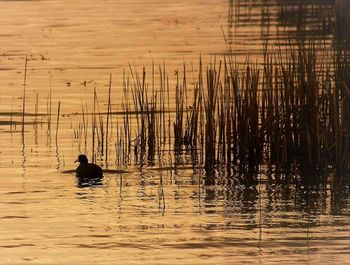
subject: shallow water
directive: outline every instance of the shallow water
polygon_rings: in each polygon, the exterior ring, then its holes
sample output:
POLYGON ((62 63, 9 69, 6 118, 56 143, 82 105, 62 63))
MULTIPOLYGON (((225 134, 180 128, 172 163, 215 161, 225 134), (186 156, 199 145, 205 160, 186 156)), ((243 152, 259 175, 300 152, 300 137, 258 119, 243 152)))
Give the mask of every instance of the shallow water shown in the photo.
POLYGON ((284 187, 280 185, 262 184, 258 186, 246 186, 224 181, 213 186, 206 186, 190 172, 180 170, 171 177, 164 173, 165 208, 160 200, 158 191, 159 175, 157 171, 145 170, 140 173, 106 174, 102 185, 78 188, 74 174, 62 174, 52 169, 27 167, 26 173, 22 175, 12 168, 6 169, 6 181, 1 178, 1 248, 3 264, 63 264, 138 264, 198 264, 199 261, 205 264, 219 263, 224 264, 271 264, 282 262, 286 264, 304 263, 313 264, 346 264, 349 253, 349 199, 347 195, 334 201, 329 200, 330 194, 316 188, 284 187))
MULTIPOLYGON (((188 156, 184 155, 178 164, 164 162, 153 165, 129 165, 122 174, 115 172, 114 130, 111 134, 110 158, 107 166, 100 158, 98 162, 109 169, 100 185, 80 185, 72 171, 77 154, 84 151, 90 155, 91 138, 85 149, 84 144, 74 139, 74 131, 82 116, 77 114, 85 104, 92 110, 93 88, 97 86, 104 109, 110 73, 113 73, 113 111, 120 111, 121 84, 122 70, 130 64, 140 69, 143 65, 151 67, 153 59, 159 65, 165 60, 169 74, 184 61, 197 63, 200 53, 208 63, 210 56, 228 53, 221 26, 239 61, 244 61, 246 56, 260 56, 264 43, 285 45, 287 41, 299 37, 317 39, 330 45, 333 37, 326 20, 321 31, 316 31, 314 25, 319 25, 319 9, 307 16, 303 35, 294 14, 279 20, 281 4, 274 1, 240 1, 239 5, 234 1, 174 1, 163 3, 154 0, 140 1, 80 1, 53 0, 49 1, 0 1, 0 86, 1 92, 0 111, 0 166, 2 173, 0 180, 0 264, 278 264, 350 264, 350 208, 349 187, 344 187, 339 195, 331 196, 330 187, 272 184, 262 172, 260 185, 238 182, 238 176, 217 174, 215 183, 209 183, 201 170, 193 170, 188 156), (28 56, 26 123, 24 133, 20 132, 25 55, 28 56), (53 97, 51 132, 48 129, 47 102, 51 82, 53 97), (62 101, 62 107, 58 134, 56 139, 56 116, 58 99, 62 101), (35 92, 39 93, 39 112, 42 116, 35 117, 35 92)), ((321 1, 324 18, 332 14, 332 1, 321 1)))

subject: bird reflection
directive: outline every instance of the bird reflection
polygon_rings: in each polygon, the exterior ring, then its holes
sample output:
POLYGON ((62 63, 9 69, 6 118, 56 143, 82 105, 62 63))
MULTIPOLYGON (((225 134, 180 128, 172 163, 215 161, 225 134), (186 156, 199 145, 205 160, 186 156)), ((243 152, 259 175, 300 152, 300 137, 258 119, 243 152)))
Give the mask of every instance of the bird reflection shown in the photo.
POLYGON ((102 186, 103 184, 103 176, 101 177, 91 178, 81 177, 77 175, 76 176, 77 182, 77 186, 78 188, 95 187, 102 186))

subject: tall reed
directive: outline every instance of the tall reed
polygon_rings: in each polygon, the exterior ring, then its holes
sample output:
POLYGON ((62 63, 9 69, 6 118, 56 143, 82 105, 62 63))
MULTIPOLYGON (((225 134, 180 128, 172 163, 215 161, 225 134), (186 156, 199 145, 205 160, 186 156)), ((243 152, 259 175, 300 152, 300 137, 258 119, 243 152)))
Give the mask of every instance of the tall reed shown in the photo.
POLYGON ((24 133, 25 114, 26 102, 26 92, 27 76, 27 67, 28 59, 26 55, 25 60, 24 74, 23 91, 23 96, 22 113, 22 133, 24 133))

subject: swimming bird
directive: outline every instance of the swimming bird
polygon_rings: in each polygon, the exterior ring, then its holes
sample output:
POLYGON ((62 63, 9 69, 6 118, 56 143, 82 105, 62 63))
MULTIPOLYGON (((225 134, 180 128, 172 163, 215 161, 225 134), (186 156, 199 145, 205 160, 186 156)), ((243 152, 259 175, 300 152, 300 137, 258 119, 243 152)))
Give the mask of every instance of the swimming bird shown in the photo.
POLYGON ((85 155, 81 154, 75 162, 79 162, 80 163, 75 172, 76 172, 77 177, 87 179, 93 179, 102 178, 103 176, 103 171, 101 167, 97 165, 92 163, 88 163, 88 159, 85 155))

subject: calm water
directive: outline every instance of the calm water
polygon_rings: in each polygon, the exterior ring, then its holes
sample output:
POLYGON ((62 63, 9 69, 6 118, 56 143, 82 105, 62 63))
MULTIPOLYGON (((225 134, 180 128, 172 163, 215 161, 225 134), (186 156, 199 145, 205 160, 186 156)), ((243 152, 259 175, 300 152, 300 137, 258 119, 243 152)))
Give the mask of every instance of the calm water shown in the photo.
MULTIPOLYGON (((241 63, 248 56, 260 59, 262 48, 266 43, 275 49, 297 39, 315 40, 322 44, 319 49, 331 48, 333 39, 334 1, 306 1, 301 5, 290 4, 298 1, 179 1, 164 2, 152 0, 142 1, 80 1, 55 0, 51 1, 0 1, 0 165, 2 169, 0 197, 0 264, 299 264, 350 264, 350 187, 345 187, 334 197, 329 188, 310 185, 286 185, 270 183, 262 169, 260 185, 251 185, 240 182, 238 176, 218 173, 215 182, 209 185, 202 170, 193 170, 189 164, 190 158, 184 154, 175 169, 173 163, 166 162, 152 166, 128 165, 125 174, 107 173, 101 185, 81 185, 72 171, 75 167, 73 162, 81 151, 90 154, 91 138, 86 147, 73 137, 81 118, 82 104, 91 111, 94 86, 99 91, 101 108, 105 109, 109 75, 113 73, 113 111, 121 110, 122 82, 123 68, 149 66, 165 62, 169 75, 185 61, 189 65, 197 62, 200 54, 207 63, 216 55, 225 54, 229 45, 241 63), (29 58, 28 64, 25 133, 21 133, 21 119, 25 55, 29 58), (52 92, 52 130, 48 131, 47 100, 51 86, 52 92), (58 135, 56 139, 56 114, 59 99, 62 103, 58 135), (33 124, 37 92, 38 94, 38 112, 42 114, 33 124), (163 181, 164 199, 162 195, 161 177, 163 181)), ((109 169, 115 169, 117 160, 114 149, 116 130, 111 131, 109 169)), ((112 120, 115 125, 120 117, 114 114, 112 120)))

